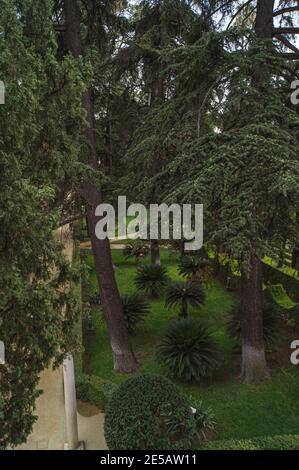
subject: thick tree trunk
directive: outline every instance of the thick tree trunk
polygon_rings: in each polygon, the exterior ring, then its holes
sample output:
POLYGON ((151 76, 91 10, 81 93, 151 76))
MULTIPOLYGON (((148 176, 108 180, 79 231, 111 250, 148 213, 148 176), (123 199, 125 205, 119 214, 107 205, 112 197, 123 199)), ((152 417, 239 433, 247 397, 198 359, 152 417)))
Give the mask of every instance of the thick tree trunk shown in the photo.
MULTIPOLYGON (((109 240, 98 240, 95 234, 95 228, 98 220, 95 215, 95 209, 102 202, 100 192, 92 185, 87 181, 83 183, 81 190, 82 195, 86 202, 88 227, 91 240, 96 272, 105 319, 108 327, 114 359, 114 369, 120 372, 132 372, 138 368, 138 364, 132 350, 130 339, 125 320, 122 304, 115 279, 112 261, 109 240)), ((76 57, 82 56, 82 47, 80 33, 80 11, 76 0, 64 0, 64 7, 66 26, 66 42, 68 50, 76 57)), ((83 105, 86 111, 89 125, 85 132, 86 140, 89 146, 90 153, 89 162, 93 168, 97 169, 97 160, 94 131, 94 115, 91 91, 87 91, 83 97, 83 105)))
MULTIPOLYGON (((243 273, 241 281, 241 328, 242 350, 242 363, 241 378, 244 383, 253 383, 262 381, 268 379, 270 375, 267 367, 264 344, 263 333, 262 291, 262 266, 261 261, 257 256, 251 255, 250 274, 243 273)), ((257 12, 255 26, 255 31, 257 39, 262 40, 267 39, 272 40, 274 0, 257 0, 257 12)), ((268 85, 270 77, 267 68, 262 64, 258 62, 254 64, 252 72, 252 85, 261 95, 268 85)))
POLYGON ((260 382, 269 378, 269 373, 266 362, 263 334, 262 290, 262 267, 261 260, 256 256, 252 256, 251 263, 251 270, 249 274, 242 273, 241 286, 241 330, 242 352, 242 363, 241 378, 243 382, 248 383, 260 382))
POLYGON ((154 266, 160 266, 161 262, 160 261, 160 253, 159 244, 158 240, 151 240, 151 264, 154 266))

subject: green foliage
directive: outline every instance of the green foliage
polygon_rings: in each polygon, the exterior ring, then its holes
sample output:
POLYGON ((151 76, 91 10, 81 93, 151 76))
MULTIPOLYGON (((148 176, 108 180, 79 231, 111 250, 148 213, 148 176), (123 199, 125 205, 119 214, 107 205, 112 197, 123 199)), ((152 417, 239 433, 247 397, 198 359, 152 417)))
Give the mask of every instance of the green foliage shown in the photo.
POLYGON ((212 441, 201 446, 198 450, 267 450, 299 450, 299 435, 276 435, 272 436, 259 437, 250 439, 239 439, 212 441))
POLYGON ((95 305, 100 305, 101 303, 101 297, 99 292, 94 292, 88 296, 88 300, 90 304, 95 305))
POLYGON ((185 382, 200 381, 206 377, 210 377, 219 366, 219 351, 216 343, 207 330, 199 321, 192 318, 186 319, 178 319, 171 322, 167 328, 165 333, 157 349, 157 359, 169 372, 171 376, 185 382))
POLYGON ((76 378, 76 390, 77 398, 84 402, 90 403, 98 407, 102 411, 104 411, 113 394, 117 388, 115 384, 101 380, 99 377, 85 374, 81 373, 76 378))
POLYGON ((197 279, 203 282, 207 282, 211 277, 211 261, 205 258, 201 255, 197 254, 198 255, 191 255, 183 256, 179 264, 179 274, 185 277, 193 279, 197 279))
POLYGON ((73 331, 80 311, 72 289, 65 289, 66 283, 71 286, 80 276, 78 266, 71 267, 65 259, 59 237, 54 238, 53 231, 58 227, 61 216, 60 203, 65 192, 70 194, 70 189, 78 178, 78 157, 80 150, 80 136, 85 122, 81 104, 81 97, 85 86, 81 61, 77 62, 70 57, 61 63, 57 61, 57 44, 52 22, 52 0, 44 0, 39 3, 29 0, 18 2, 2 0, 0 12, 0 61, 1 79, 5 81, 6 99, 5 105, 0 107, 1 134, 0 139, 0 167, 1 171, 0 218, 1 223, 0 240, 0 338, 6 342, 6 364, 0 367, 1 392, 4 404, 0 424, 0 449, 18 445, 25 441, 36 419, 34 415, 35 401, 39 394, 38 385, 41 372, 52 364, 60 364, 67 353, 76 351, 77 344, 73 331))
POLYGON ((295 301, 299 301, 299 280, 293 276, 284 272, 276 267, 271 265, 267 262, 263 262, 263 270, 264 282, 267 284, 276 285, 281 284, 289 296, 295 301))
POLYGON ((143 290, 152 297, 157 298, 161 296, 164 293, 165 289, 169 283, 169 279, 167 274, 167 270, 165 267, 161 266, 144 265, 139 267, 138 267, 136 276, 134 281, 137 288, 143 290))
POLYGON ((130 257, 134 257, 137 263, 140 259, 141 259, 145 257, 149 252, 149 248, 148 244, 144 243, 142 240, 138 239, 138 240, 131 241, 127 244, 123 250, 123 253, 126 258, 130 257))
POLYGON ((183 318, 187 318, 188 314, 188 305, 195 307, 199 307, 205 303, 205 292, 203 286, 199 282, 195 281, 188 281, 186 282, 179 282, 173 283, 167 287, 166 291, 165 304, 168 307, 172 307, 175 305, 181 305, 181 309, 180 314, 183 318))
MULTIPOLYGON (((282 317, 282 309, 274 302, 265 301, 263 305, 263 323, 264 341, 267 347, 271 349, 275 346, 279 338, 280 325, 279 322, 282 317)), ((228 322, 227 323, 227 330, 229 335, 234 338, 240 341, 241 333, 241 314, 240 307, 238 304, 234 309, 228 322)))
POLYGON ((134 377, 121 384, 113 395, 108 407, 105 420, 105 437, 110 450, 166 450, 189 449, 195 432, 195 425, 188 399, 182 395, 173 383, 162 376, 142 374, 134 377))
POLYGON ((215 417, 213 412, 211 408, 204 406, 202 401, 191 399, 189 400, 192 404, 192 408, 196 410, 194 417, 196 425, 196 432, 199 438, 205 440, 207 439, 207 432, 214 431, 216 423, 215 417))
POLYGON ((143 294, 134 293, 132 294, 123 294, 121 297, 129 333, 133 335, 136 333, 136 329, 138 324, 146 319, 150 311, 150 307, 149 303, 145 300, 143 294))

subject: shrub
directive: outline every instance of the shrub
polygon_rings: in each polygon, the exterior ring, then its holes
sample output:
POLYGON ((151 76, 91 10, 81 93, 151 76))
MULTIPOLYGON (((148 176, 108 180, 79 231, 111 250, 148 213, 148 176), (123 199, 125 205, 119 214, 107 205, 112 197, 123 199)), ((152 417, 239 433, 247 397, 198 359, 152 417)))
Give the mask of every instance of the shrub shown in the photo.
POLYGON ((100 410, 104 411, 106 407, 112 393, 112 389, 114 391, 117 386, 112 383, 105 382, 98 377, 85 374, 81 374, 76 377, 76 390, 77 398, 82 401, 90 403, 98 407, 100 410))
POLYGON ((88 298, 89 303, 92 305, 101 305, 101 300, 100 293, 98 292, 93 292, 95 293, 90 294, 88 298))
POLYGON ((192 407, 197 410, 195 414, 194 414, 196 433, 199 439, 207 440, 206 432, 214 430, 216 423, 214 414, 210 407, 205 408, 202 401, 197 401, 191 398, 192 407))
MULTIPOLYGON (((263 307, 263 321, 264 341, 267 348, 273 347, 276 343, 278 339, 279 333, 279 322, 281 311, 279 306, 273 302, 265 301, 263 307)), ((227 331, 230 336, 239 340, 241 336, 241 313, 239 305, 234 308, 230 318, 227 324, 227 331)))
POLYGON ((190 255, 184 256, 181 260, 179 264, 179 274, 190 279, 196 280, 197 279, 203 282, 208 282, 211 278, 211 262, 205 258, 201 255, 197 254, 198 255, 190 255))
POLYGON ((205 292, 202 285, 198 282, 192 281, 185 282, 181 282, 173 283, 167 288, 166 293, 165 305, 168 307, 171 307, 175 305, 181 305, 180 317, 187 318, 188 314, 188 305, 195 307, 201 306, 205 301, 205 292))
POLYGON ((167 275, 167 270, 165 267, 161 266, 144 265, 139 267, 135 279, 135 284, 137 288, 143 290, 152 297, 156 298, 162 295, 166 287, 169 283, 169 279, 167 275))
POLYGON ((177 388, 172 382, 162 376, 143 374, 134 377, 121 384, 112 397, 107 410, 105 421, 105 436, 109 450, 165 450, 186 449, 190 448, 192 440, 195 434, 195 422, 190 407, 189 401, 177 388))
POLYGON ((159 344, 156 357, 159 363, 167 367, 171 376, 186 382, 199 381, 205 377, 211 376, 218 367, 219 363, 218 358, 218 349, 215 342, 205 327, 198 321, 192 318, 186 319, 177 319, 171 322, 164 336, 159 344))
POLYGON ((131 294, 123 294, 121 297, 129 333, 133 335, 136 331, 136 328, 139 322, 144 321, 150 310, 150 306, 148 302, 144 298, 141 294, 135 293, 131 294))
POLYGON ((139 240, 134 240, 128 243, 123 250, 123 253, 126 258, 130 257, 134 257, 136 261, 137 262, 144 257, 149 253, 149 246, 142 241, 143 240, 137 239, 139 240))

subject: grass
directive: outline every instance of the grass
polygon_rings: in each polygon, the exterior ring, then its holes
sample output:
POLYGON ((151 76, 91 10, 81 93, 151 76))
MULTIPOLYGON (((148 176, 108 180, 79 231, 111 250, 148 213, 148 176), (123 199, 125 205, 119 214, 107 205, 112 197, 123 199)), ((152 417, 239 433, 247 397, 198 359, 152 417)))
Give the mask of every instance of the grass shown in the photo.
MULTIPOLYGON (((235 301, 233 295, 225 291, 219 282, 215 280, 207 288, 206 304, 197 311, 190 309, 190 315, 198 317, 209 326, 213 334, 219 342, 222 353, 222 364, 216 375, 204 383, 191 385, 177 384, 185 393, 203 401, 206 406, 211 406, 217 421, 217 428, 213 439, 240 439, 289 434, 299 434, 299 409, 298 405, 299 379, 299 370, 293 366, 288 366, 288 357, 284 368, 278 365, 273 371, 272 380, 268 383, 252 386, 240 384, 237 378, 240 358, 235 352, 235 345, 226 333, 225 326, 227 317, 235 301)), ((165 308, 163 299, 151 301, 152 311, 144 324, 140 325, 137 335, 133 339, 133 347, 141 363, 140 372, 165 374, 164 370, 156 363, 154 355, 156 345, 165 327, 170 320, 178 315, 178 309, 169 310, 165 308)), ((116 383, 120 383, 128 378, 114 371, 107 329, 99 309, 93 309, 92 314, 95 330, 95 336, 87 339, 85 343, 84 364, 85 372, 96 375, 116 383)), ((135 292, 134 281, 136 265, 134 260, 124 258, 121 251, 113 250, 113 261, 116 266, 116 277, 120 292, 135 292)), ((178 258, 169 250, 161 249, 161 263, 167 266, 169 274, 174 281, 180 279, 177 269, 178 258)), ((91 254, 87 259, 90 270, 90 293, 97 291, 97 285, 91 254)), ((282 338, 286 345, 290 344, 288 335, 284 331, 282 338)), ((143 259, 142 264, 149 261, 143 259)))

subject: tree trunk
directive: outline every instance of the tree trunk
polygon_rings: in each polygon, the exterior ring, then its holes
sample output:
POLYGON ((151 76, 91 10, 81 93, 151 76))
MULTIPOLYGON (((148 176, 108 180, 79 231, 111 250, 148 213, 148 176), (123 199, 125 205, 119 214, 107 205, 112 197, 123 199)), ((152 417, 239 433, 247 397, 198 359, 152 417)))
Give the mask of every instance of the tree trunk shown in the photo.
POLYGON ((244 383, 253 383, 262 381, 269 378, 269 373, 266 362, 263 334, 262 288, 262 264, 260 259, 256 256, 252 256, 251 263, 251 270, 249 274, 242 273, 241 284, 241 330, 242 352, 242 363, 241 378, 244 383))
MULTIPOLYGON (((98 240, 95 234, 95 227, 98 220, 95 215, 95 209, 102 201, 100 192, 91 184, 86 180, 82 185, 81 192, 87 206, 87 215, 88 227, 91 240, 97 278, 105 318, 109 332, 114 361, 114 369, 120 372, 132 372, 138 368, 138 364, 132 350, 130 339, 126 324, 121 300, 115 279, 112 261, 109 240, 98 240)), ((69 51, 76 57, 82 55, 82 46, 80 32, 80 11, 76 0, 64 0, 64 7, 66 27, 66 44, 69 51)), ((85 132, 86 139, 90 150, 89 163, 93 168, 97 169, 97 160, 94 131, 94 117, 92 97, 91 91, 89 89, 83 96, 83 105, 87 113, 87 117, 89 125, 85 132)))
MULTIPOLYGON (((265 380, 270 377, 266 361, 263 334, 262 288, 262 266, 261 261, 254 253, 251 257, 249 274, 242 272, 241 287, 241 329, 242 351, 242 359, 241 378, 244 383, 253 383, 265 380)), ((274 0, 257 0, 257 12, 255 26, 255 32, 257 39, 262 40, 267 39, 272 40, 274 0)), ((253 65, 252 76, 252 87, 261 94, 268 85, 270 77, 266 66, 258 62, 253 65)))
POLYGON ((182 318, 186 319, 188 316, 188 306, 187 301, 184 297, 182 300, 181 310, 181 314, 182 318))
POLYGON ((159 244, 158 240, 151 240, 151 262, 153 266, 160 266, 161 262, 160 261, 160 253, 159 244))
POLYGON ((293 250, 292 255, 292 268, 297 270, 298 272, 299 270, 299 247, 295 247, 293 250))

